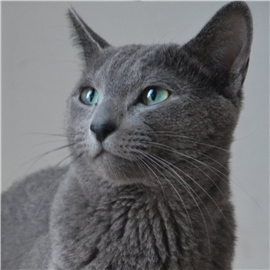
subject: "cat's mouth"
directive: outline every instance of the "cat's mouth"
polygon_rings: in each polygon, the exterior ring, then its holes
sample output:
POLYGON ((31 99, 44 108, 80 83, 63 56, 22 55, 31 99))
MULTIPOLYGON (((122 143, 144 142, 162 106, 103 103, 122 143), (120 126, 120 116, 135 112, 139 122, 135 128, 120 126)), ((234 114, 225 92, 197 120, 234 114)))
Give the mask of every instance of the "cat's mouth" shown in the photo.
POLYGON ((103 149, 105 148, 102 148, 94 157, 95 159, 103 155, 105 155, 110 152, 107 151, 103 149))
POLYGON ((103 148, 94 156, 94 159, 98 159, 100 158, 105 161, 107 160, 108 162, 108 159, 113 157, 114 155, 112 153, 108 151, 103 148))

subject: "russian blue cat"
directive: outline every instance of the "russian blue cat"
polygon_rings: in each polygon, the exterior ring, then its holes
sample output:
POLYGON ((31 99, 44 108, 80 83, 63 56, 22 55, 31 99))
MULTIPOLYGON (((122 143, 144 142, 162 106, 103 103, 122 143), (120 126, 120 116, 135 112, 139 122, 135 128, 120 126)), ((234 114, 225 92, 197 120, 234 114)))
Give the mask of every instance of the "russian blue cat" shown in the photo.
POLYGON ((66 134, 73 160, 68 166, 48 168, 27 177, 2 194, 2 269, 109 270, 177 270, 232 270, 235 240, 235 224, 233 208, 230 197, 229 165, 230 149, 242 102, 242 88, 247 72, 252 39, 252 18, 247 3, 233 2, 223 6, 203 28, 196 37, 183 46, 176 44, 132 45, 114 47, 89 28, 72 7, 68 13, 73 30, 74 40, 81 50, 84 66, 82 76, 68 100, 66 122, 66 134))

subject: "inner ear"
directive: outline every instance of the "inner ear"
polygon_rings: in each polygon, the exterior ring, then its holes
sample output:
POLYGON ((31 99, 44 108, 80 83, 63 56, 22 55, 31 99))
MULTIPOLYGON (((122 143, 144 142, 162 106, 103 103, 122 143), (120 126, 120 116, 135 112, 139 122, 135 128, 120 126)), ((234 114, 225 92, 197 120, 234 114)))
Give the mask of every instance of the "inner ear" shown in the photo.
POLYGON ((236 14, 232 14, 225 25, 223 25, 216 35, 213 40, 213 51, 216 55, 212 55, 214 61, 216 61, 220 68, 225 70, 239 71, 245 65, 248 60, 249 55, 248 32, 247 25, 244 18, 236 14))

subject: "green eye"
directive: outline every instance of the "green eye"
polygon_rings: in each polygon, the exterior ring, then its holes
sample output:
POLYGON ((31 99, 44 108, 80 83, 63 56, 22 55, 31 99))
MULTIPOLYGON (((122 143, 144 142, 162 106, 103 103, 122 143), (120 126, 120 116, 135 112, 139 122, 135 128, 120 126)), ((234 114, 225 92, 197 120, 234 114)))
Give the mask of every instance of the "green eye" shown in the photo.
POLYGON ((143 93, 142 100, 145 105, 154 105, 161 102, 165 100, 169 97, 169 93, 167 90, 160 88, 153 87, 146 89, 143 93))
POLYGON ((89 88, 85 88, 81 93, 80 98, 83 103, 87 105, 93 105, 97 103, 99 95, 97 90, 89 88))

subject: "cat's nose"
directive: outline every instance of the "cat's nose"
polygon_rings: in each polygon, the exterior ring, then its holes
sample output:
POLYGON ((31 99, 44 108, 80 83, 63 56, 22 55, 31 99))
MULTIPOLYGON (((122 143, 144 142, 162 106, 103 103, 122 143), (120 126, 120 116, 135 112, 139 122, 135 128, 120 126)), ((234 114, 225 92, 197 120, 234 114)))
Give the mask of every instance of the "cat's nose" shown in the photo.
POLYGON ((104 141, 106 137, 110 134, 116 129, 116 125, 112 122, 106 122, 108 123, 98 124, 91 124, 90 129, 95 133, 96 137, 96 139, 100 142, 104 141))

